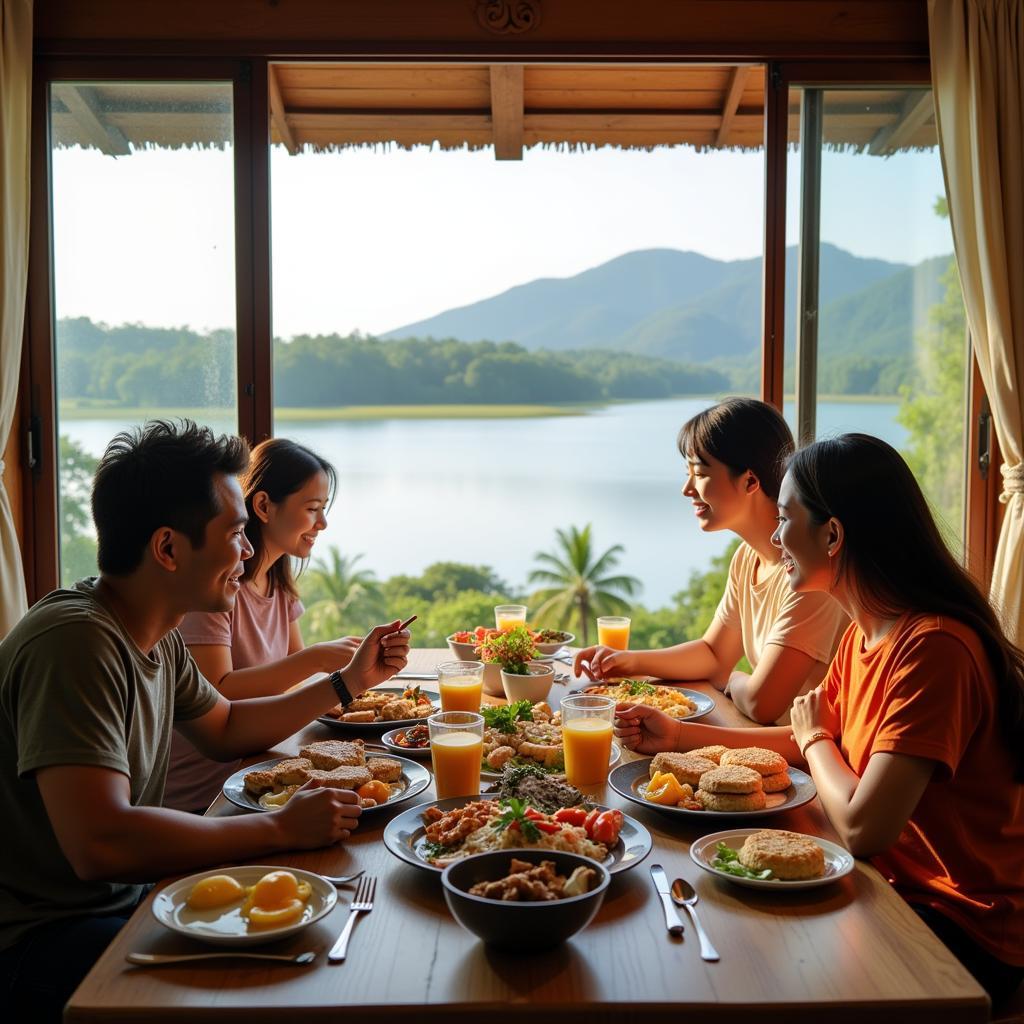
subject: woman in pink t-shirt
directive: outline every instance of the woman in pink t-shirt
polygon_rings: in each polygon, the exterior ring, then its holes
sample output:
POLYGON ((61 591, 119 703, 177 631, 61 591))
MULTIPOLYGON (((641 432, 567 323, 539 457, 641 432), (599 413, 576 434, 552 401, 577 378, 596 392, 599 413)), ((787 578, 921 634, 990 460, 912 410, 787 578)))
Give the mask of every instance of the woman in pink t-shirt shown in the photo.
MULTIPOLYGON (((314 674, 345 668, 359 643, 355 636, 305 647, 298 621, 304 610, 292 575, 291 558, 307 559, 326 521, 325 514, 336 484, 335 470, 328 462, 306 448, 285 438, 273 438, 256 445, 241 483, 249 517, 245 532, 255 552, 247 562, 233 610, 221 613, 189 613, 178 628, 202 673, 230 700, 278 694, 314 674)), ((225 779, 237 766, 209 760, 176 733, 173 740, 164 806, 201 813, 217 795, 225 779)))

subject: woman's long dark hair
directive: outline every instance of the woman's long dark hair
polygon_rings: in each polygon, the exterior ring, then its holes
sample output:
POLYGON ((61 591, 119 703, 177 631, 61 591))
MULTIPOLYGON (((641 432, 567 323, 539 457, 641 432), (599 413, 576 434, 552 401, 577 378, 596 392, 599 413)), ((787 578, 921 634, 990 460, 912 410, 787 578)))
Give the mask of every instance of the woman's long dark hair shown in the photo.
MULTIPOLYGON (((244 564, 243 580, 251 579, 261 562, 265 546, 262 534, 263 524, 253 510, 253 499, 258 492, 266 492, 270 500, 277 504, 300 489, 317 473, 322 472, 327 476, 329 484, 328 501, 333 496, 336 486, 336 472, 331 464, 307 448, 285 438, 271 438, 260 443, 252 451, 248 468, 240 480, 249 518, 245 530, 254 553, 244 564)), ((292 572, 290 556, 282 556, 275 561, 268 571, 269 593, 273 594, 278 586, 294 599, 298 594, 292 572)))
POLYGON ((817 525, 835 517, 844 527, 844 539, 836 571, 845 578, 856 600, 871 614, 890 617, 909 611, 947 616, 973 629, 985 649, 998 689, 1000 727, 1016 763, 1015 778, 1024 782, 1024 653, 1006 638, 993 607, 946 547, 917 481, 899 453, 883 441, 865 434, 848 434, 814 443, 792 455, 787 468, 799 499, 817 525), (879 514, 879 503, 884 503, 885 514, 879 514))
POLYGON ((734 477, 749 470, 756 476, 765 495, 773 502, 777 500, 786 459, 794 449, 794 440, 788 424, 774 407, 758 400, 742 398, 729 398, 700 412, 684 424, 679 433, 677 442, 680 453, 686 458, 693 456, 703 459, 709 456, 726 465, 734 477))

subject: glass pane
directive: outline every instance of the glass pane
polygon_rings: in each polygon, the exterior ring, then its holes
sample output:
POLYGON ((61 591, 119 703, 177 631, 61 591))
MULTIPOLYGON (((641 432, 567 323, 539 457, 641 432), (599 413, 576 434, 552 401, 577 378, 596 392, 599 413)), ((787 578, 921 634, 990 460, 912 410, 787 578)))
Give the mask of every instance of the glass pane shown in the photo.
POLYGON ((63 82, 50 86, 53 188, 55 362, 58 412, 61 582, 65 583, 95 572, 95 544, 88 504, 92 470, 110 438, 120 430, 155 416, 188 416, 222 431, 236 430, 234 202, 231 83, 105 83, 101 85, 63 82))
POLYGON ((949 224, 930 90, 879 87, 868 89, 826 89, 823 94, 823 144, 821 158, 817 396, 817 437, 857 430, 880 437, 902 450, 954 546, 961 543, 965 464, 964 444, 966 328, 949 224))
MULTIPOLYGON (((451 148, 347 145, 327 118, 300 112, 290 121, 293 140, 272 150, 275 433, 302 441, 332 462, 339 472, 339 494, 301 586, 310 611, 302 623, 308 640, 325 623, 350 633, 368 624, 374 604, 344 604, 356 571, 372 573, 389 616, 407 614, 432 602, 416 628, 416 644, 444 646, 445 631, 493 622, 492 605, 536 595, 537 552, 559 552, 558 530, 591 526, 593 555, 621 545, 613 571, 642 580, 643 590, 626 600, 634 607, 634 647, 680 637, 679 591, 729 544, 725 534, 703 534, 692 522, 675 435, 683 422, 722 393, 759 393, 763 200, 763 68, 750 69, 733 128, 717 149, 717 120, 704 132, 702 145, 663 144, 647 135, 631 146, 623 130, 619 147, 557 143, 525 149, 521 159, 499 160, 486 139, 451 148), (641 605, 662 624, 658 637, 637 633, 641 605), (423 575, 436 562, 489 567, 490 574, 448 568, 423 575)), ((319 88, 312 70, 279 70, 284 106, 317 95, 322 103, 366 81, 335 68, 319 88)), ((685 90, 668 91, 672 69, 633 69, 607 85, 631 93, 651 87, 649 102, 667 107, 693 101, 685 90)), ((735 69, 703 69, 699 104, 719 110, 735 69)), ((527 145, 530 103, 565 101, 569 70, 561 68, 559 92, 532 91, 527 68, 527 145)), ((472 87, 471 68, 449 90, 472 87)), ((528 600, 532 623, 540 601, 528 600)))

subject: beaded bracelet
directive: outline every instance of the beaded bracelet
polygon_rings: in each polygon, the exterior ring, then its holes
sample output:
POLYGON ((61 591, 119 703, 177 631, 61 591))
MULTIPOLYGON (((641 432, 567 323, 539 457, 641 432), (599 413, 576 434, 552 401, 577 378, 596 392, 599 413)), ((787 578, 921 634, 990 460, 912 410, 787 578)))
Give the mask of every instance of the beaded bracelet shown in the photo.
POLYGON ((829 740, 834 742, 835 738, 829 731, 820 728, 813 731, 809 736, 801 748, 801 755, 806 761, 806 752, 811 745, 821 740, 829 740))

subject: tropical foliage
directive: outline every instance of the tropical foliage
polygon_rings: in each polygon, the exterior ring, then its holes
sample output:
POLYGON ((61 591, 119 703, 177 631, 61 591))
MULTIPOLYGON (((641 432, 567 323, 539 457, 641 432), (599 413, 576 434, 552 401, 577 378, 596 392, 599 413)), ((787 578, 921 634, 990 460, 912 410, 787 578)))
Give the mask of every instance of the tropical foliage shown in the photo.
POLYGON ((591 524, 580 529, 572 525, 566 530, 556 529, 557 546, 555 552, 539 552, 534 556, 538 566, 529 575, 529 583, 545 584, 530 597, 536 609, 532 616, 535 624, 572 631, 586 646, 594 618, 600 615, 627 613, 630 607, 628 599, 641 589, 641 582, 635 577, 613 573, 624 550, 622 545, 616 544, 599 555, 595 554, 592 538, 591 524))

